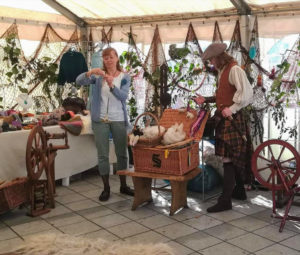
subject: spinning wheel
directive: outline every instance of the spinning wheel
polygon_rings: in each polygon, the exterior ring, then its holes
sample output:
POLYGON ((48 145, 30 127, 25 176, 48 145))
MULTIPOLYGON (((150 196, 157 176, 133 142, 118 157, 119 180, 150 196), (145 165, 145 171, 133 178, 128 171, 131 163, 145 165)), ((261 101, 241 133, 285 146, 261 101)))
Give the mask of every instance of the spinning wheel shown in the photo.
POLYGON ((286 142, 279 140, 269 140, 259 145, 253 154, 252 159, 252 170, 259 183, 272 190, 273 208, 273 217, 282 219, 279 231, 282 231, 286 221, 291 219, 293 220, 300 221, 300 217, 291 216, 288 214, 294 198, 295 194, 300 191, 300 187, 296 183, 300 175, 300 156, 293 146, 286 142), (276 213, 276 205, 275 192, 277 191, 282 191, 289 197, 284 216, 281 216, 276 213))
POLYGON ((254 153, 252 157, 252 170, 255 176, 260 183, 264 186, 272 190, 279 190, 288 189, 294 185, 298 179, 300 175, 300 157, 294 147, 288 143, 280 140, 268 140, 258 146, 254 153), (282 180, 286 180, 283 183, 282 180))
POLYGON ((46 153, 47 143, 45 133, 42 127, 40 126, 36 126, 31 132, 28 137, 26 151, 26 164, 28 177, 32 180, 38 180, 41 176, 46 167, 46 153))
POLYGON ((26 151, 26 160, 27 174, 29 179, 30 189, 30 194, 31 210, 29 214, 32 216, 37 216, 49 212, 50 210, 47 206, 48 201, 50 201, 51 207, 54 207, 53 188, 53 184, 48 170, 46 157, 47 153, 47 142, 45 132, 41 126, 35 126, 31 131, 28 137, 26 151), (46 180, 41 180, 41 178, 45 178, 46 176, 46 180))
POLYGON ((26 161, 27 173, 29 181, 30 188, 31 216, 37 216, 49 212, 48 203, 53 209, 55 206, 54 196, 55 190, 54 163, 57 150, 62 149, 69 149, 67 135, 66 131, 61 134, 50 134, 44 131, 41 126, 35 126, 31 131, 28 137, 26 151, 26 161), (64 139, 66 144, 53 146, 51 143, 48 146, 48 141, 51 139, 64 139))

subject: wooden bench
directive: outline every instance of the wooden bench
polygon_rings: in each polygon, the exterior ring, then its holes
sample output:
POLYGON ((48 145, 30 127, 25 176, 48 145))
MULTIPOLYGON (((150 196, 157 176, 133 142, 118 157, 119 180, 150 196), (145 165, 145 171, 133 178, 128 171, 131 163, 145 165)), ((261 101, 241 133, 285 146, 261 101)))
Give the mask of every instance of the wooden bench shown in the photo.
POLYGON ((176 211, 182 207, 187 208, 187 184, 188 180, 192 179, 201 172, 201 168, 196 168, 182 176, 171 175, 154 173, 148 172, 136 172, 133 170, 125 170, 117 171, 117 175, 121 175, 132 176, 133 180, 135 192, 134 201, 133 200, 132 210, 134 210, 140 205, 146 202, 152 202, 152 198, 151 189, 160 189, 158 188, 152 188, 151 183, 152 185, 152 179, 164 179, 170 181, 171 189, 162 189, 172 192, 172 199, 171 204, 170 211, 169 215, 172 216, 176 211))

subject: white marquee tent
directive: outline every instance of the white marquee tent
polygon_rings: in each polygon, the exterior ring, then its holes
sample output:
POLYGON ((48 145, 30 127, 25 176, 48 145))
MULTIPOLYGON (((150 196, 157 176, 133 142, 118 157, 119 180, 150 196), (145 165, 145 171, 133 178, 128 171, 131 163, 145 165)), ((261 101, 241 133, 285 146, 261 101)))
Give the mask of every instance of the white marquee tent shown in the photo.
POLYGON ((182 42, 186 34, 188 25, 191 21, 199 40, 211 40, 214 28, 214 23, 217 19, 224 40, 230 40, 236 20, 241 19, 242 41, 252 27, 254 16, 258 17, 259 36, 267 38, 279 38, 285 35, 300 33, 300 1, 291 0, 287 1, 283 0, 176 0, 87 0, 83 1, 77 0, 0 0, 0 36, 14 21, 18 26, 20 39, 34 40, 39 41, 43 34, 46 24, 49 23, 62 38, 69 39, 76 25, 84 35, 92 31, 94 41, 101 41, 101 30, 113 27, 113 34, 112 41, 121 41, 125 39, 130 26, 136 37, 136 42, 150 43, 152 39, 155 25, 159 25, 162 41, 166 43, 182 42))

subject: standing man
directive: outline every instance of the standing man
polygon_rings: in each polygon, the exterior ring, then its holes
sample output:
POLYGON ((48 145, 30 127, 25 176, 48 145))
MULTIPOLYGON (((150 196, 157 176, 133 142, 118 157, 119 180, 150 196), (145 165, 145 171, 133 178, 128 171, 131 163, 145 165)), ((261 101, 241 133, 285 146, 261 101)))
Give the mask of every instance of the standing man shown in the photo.
POLYGON ((219 212, 232 209, 231 197, 243 200, 247 199, 244 185, 244 181, 247 174, 250 174, 251 169, 247 169, 247 161, 252 156, 247 154, 251 153, 251 140, 248 129, 247 122, 243 113, 243 108, 252 103, 253 90, 243 69, 238 66, 236 60, 225 52, 227 45, 224 43, 211 43, 202 55, 202 61, 209 61, 218 72, 217 81, 217 89, 214 97, 203 98, 201 95, 194 99, 199 104, 215 102, 217 107, 216 114, 220 121, 216 124, 215 137, 216 135, 215 154, 222 157, 224 169, 224 176, 222 193, 218 200, 217 204, 207 209, 208 213, 219 212), (243 136, 247 137, 247 142, 241 137, 243 136))

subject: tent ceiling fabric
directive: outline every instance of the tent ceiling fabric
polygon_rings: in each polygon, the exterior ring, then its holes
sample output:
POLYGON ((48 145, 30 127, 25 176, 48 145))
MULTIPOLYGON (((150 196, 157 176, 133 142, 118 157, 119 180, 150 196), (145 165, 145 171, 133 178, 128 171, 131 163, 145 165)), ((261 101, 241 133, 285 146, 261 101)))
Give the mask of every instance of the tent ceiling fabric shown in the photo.
MULTIPOLYGON (((77 16, 85 21, 88 25, 97 26, 122 24, 122 22, 127 24, 141 22, 151 22, 173 20, 184 20, 200 18, 229 16, 238 15, 237 5, 242 5, 243 2, 251 8, 252 12, 260 12, 266 13, 284 9, 285 10, 295 11, 296 10, 300 11, 300 0, 84 0, 51 0, 52 2, 57 3, 77 16)), ((46 8, 46 1, 38 0, 0 0, 0 6, 11 7, 23 10, 32 8, 32 11, 51 12, 51 7, 46 8)), ((32 17, 25 12, 21 19, 27 19, 31 21, 32 17)), ((54 9, 51 13, 58 13, 54 9)))
POLYGON ((155 25, 159 25, 162 40, 167 43, 183 42, 189 25, 192 21, 199 40, 211 40, 213 32, 214 23, 217 19, 221 28, 221 32, 224 40, 230 40, 235 22, 239 17, 236 6, 242 2, 249 6, 253 17, 259 14, 259 36, 264 37, 278 38, 286 34, 300 33, 300 0, 177 0, 59 0, 51 0, 54 4, 45 9, 46 0, 0 0, 0 35, 15 21, 21 30, 21 39, 38 40, 46 24, 50 23, 54 29, 58 29, 61 37, 68 38, 78 24, 71 21, 64 16, 59 14, 51 7, 59 5, 82 20, 92 30, 95 40, 101 40, 101 30, 104 26, 106 30, 113 26, 113 41, 127 41, 126 35, 132 25, 133 33, 137 35, 137 42, 149 43, 151 41, 155 25))
POLYGON ((157 15, 190 13, 194 13, 229 9, 234 7, 230 1, 230 0, 215 1, 207 0, 158 0, 114 0, 116 1, 108 0, 87 0, 83 1, 79 0, 56 0, 62 5, 83 19, 102 19, 126 17, 146 16, 151 15, 157 15))
POLYGON ((293 11, 296 7, 300 9, 300 0, 183 0, 111 0, 55 0, 61 5, 72 12, 77 16, 83 19, 88 25, 110 25, 126 23, 149 22, 163 20, 163 21, 179 19, 191 19, 218 16, 238 15, 238 12, 233 2, 239 4, 242 2, 247 3, 253 12, 261 12, 268 13, 268 11, 273 12, 277 10, 293 11))

